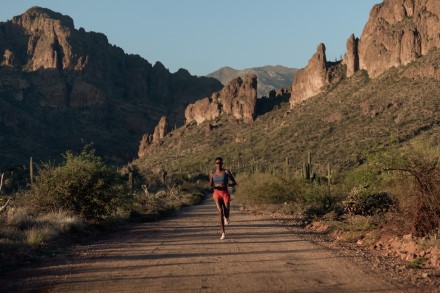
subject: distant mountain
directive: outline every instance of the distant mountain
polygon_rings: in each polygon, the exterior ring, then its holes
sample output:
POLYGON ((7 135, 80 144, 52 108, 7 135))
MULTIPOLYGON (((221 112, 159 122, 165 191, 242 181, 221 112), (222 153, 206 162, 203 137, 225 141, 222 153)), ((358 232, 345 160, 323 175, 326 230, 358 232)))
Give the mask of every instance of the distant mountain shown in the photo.
POLYGON ((255 74, 257 76, 258 84, 257 96, 260 97, 269 95, 270 90, 283 88, 291 86, 293 81, 294 76, 298 70, 294 68, 289 68, 279 65, 275 66, 269 66, 257 67, 239 70, 228 67, 223 67, 207 75, 208 77, 212 77, 217 79, 224 85, 228 84, 232 80, 237 77, 243 77, 247 75, 255 74))
POLYGON ((162 116, 167 116, 170 125, 182 125, 184 121, 184 111, 187 105, 222 88, 221 82, 213 78, 191 76, 187 70, 181 68, 175 73, 171 73, 159 62, 153 65, 139 56, 126 54, 122 49, 109 43, 106 36, 100 33, 86 31, 82 28, 76 29, 73 20, 68 16, 40 7, 33 7, 24 13, 0 24, 0 158, 0 167, 22 165, 31 155, 36 162, 55 158, 68 149, 75 151, 79 150, 83 143, 93 142, 98 153, 106 158, 123 164, 137 156, 139 140, 145 132, 151 132, 162 116))

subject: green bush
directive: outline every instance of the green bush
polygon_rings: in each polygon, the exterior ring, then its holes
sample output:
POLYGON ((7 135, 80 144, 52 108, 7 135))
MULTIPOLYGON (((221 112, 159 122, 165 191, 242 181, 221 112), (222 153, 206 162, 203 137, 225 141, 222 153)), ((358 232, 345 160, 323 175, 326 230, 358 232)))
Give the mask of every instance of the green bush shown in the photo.
POLYGON ((93 150, 84 149, 78 156, 70 152, 66 152, 64 156, 64 160, 61 165, 55 167, 47 163, 40 171, 35 183, 32 187, 31 191, 33 195, 33 205, 36 210, 47 212, 61 210, 71 211, 89 222, 98 222, 109 216, 113 215, 119 207, 123 206, 125 197, 123 186, 119 175, 111 168, 104 163, 100 157, 96 156, 93 150))
POLYGON ((329 193, 327 184, 322 185, 315 182, 304 182, 301 187, 301 193, 300 202, 302 209, 310 215, 322 215, 330 211, 332 207, 335 200, 329 193))
POLYGON ((373 215, 385 212, 389 210, 394 203, 393 199, 388 193, 384 192, 373 193, 368 190, 367 186, 361 186, 356 188, 353 188, 348 197, 343 203, 345 211, 350 214, 355 215, 373 215))

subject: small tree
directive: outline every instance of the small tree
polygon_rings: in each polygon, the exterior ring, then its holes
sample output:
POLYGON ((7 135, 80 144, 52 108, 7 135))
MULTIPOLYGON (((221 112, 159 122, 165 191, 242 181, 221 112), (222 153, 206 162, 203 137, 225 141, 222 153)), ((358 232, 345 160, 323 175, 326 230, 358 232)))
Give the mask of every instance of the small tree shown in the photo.
POLYGON ((111 215, 122 205, 125 196, 123 186, 120 177, 113 168, 106 165, 100 157, 96 156, 94 150, 90 150, 86 147, 78 156, 69 151, 64 154, 64 160, 60 165, 55 167, 49 164, 44 165, 32 187, 32 192, 34 196, 34 206, 39 210, 57 210, 61 209, 71 211, 79 215, 86 220, 90 222, 98 222, 111 215))

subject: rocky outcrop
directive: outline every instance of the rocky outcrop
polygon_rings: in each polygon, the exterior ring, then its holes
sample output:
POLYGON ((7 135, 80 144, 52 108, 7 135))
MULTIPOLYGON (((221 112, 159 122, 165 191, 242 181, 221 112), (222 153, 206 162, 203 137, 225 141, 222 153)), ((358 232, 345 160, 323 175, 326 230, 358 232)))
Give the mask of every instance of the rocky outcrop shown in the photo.
POLYGON ((440 2, 437 0, 385 0, 383 3, 375 5, 371 11, 369 19, 361 35, 359 46, 359 51, 360 69, 366 69, 371 77, 376 77, 388 69, 394 66, 399 66, 407 64, 426 54, 431 48, 440 47, 440 2))
POLYGON ((326 58, 325 49, 326 51, 325 45, 321 43, 318 47, 316 52, 309 61, 306 67, 298 71, 294 79, 292 86, 292 92, 290 101, 291 107, 310 97, 315 95, 321 92, 322 87, 327 84, 327 76, 328 66, 326 58))
POLYGON ((24 29, 25 33, 31 36, 28 41, 27 52, 31 57, 29 70, 34 70, 51 68, 58 69, 73 69, 75 61, 81 56, 75 56, 69 40, 71 33, 74 28, 73 20, 69 17, 43 8, 33 7, 23 14, 12 19, 12 24, 20 27, 24 29))
POLYGON ((14 53, 8 49, 6 49, 4 53, 3 60, 1 64, 3 66, 15 67, 19 65, 19 64, 16 58, 14 53))
POLYGON ((238 120, 242 120, 246 123, 252 123, 255 117, 255 107, 257 95, 257 79, 256 75, 248 75, 243 79, 239 77, 233 80, 220 91, 212 94, 211 97, 207 97, 188 106, 185 111, 186 124, 190 124, 194 121, 198 124, 218 118, 221 114, 226 114, 231 116, 238 120))
POLYGON ((346 52, 343 59, 342 64, 346 66, 346 77, 350 77, 354 75, 353 74, 359 70, 359 56, 358 47, 359 39, 354 36, 354 34, 352 34, 347 41, 346 46, 346 52))
POLYGON ((155 128, 153 135, 153 139, 152 143, 157 145, 161 144, 161 143, 167 134, 168 134, 169 130, 168 120, 166 116, 162 116, 158 124, 155 128))
POLYGON ((153 134, 149 134, 147 133, 143 135, 140 142, 138 154, 139 158, 142 158, 146 154, 149 149, 151 145, 156 146, 158 146, 162 144, 165 137, 168 134, 169 130, 168 120, 166 116, 162 116, 158 124, 155 128, 153 134))

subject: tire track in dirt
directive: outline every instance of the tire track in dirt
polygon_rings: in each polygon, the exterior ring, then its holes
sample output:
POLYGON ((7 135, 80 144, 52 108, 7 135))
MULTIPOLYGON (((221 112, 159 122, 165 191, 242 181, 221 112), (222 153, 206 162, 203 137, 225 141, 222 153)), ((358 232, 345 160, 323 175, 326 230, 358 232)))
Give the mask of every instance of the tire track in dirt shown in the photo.
POLYGON ((68 253, 36 266, 16 271, 0 278, 0 291, 15 292, 270 292, 409 292, 411 288, 399 288, 380 276, 358 266, 347 257, 339 256, 290 232, 285 225, 263 216, 252 215, 239 212, 236 206, 232 204, 231 225, 226 227, 227 240, 219 240, 220 234, 215 205, 209 197, 202 205, 186 208, 172 218, 152 223, 139 224, 111 235, 108 239, 93 244, 76 247, 68 253))

